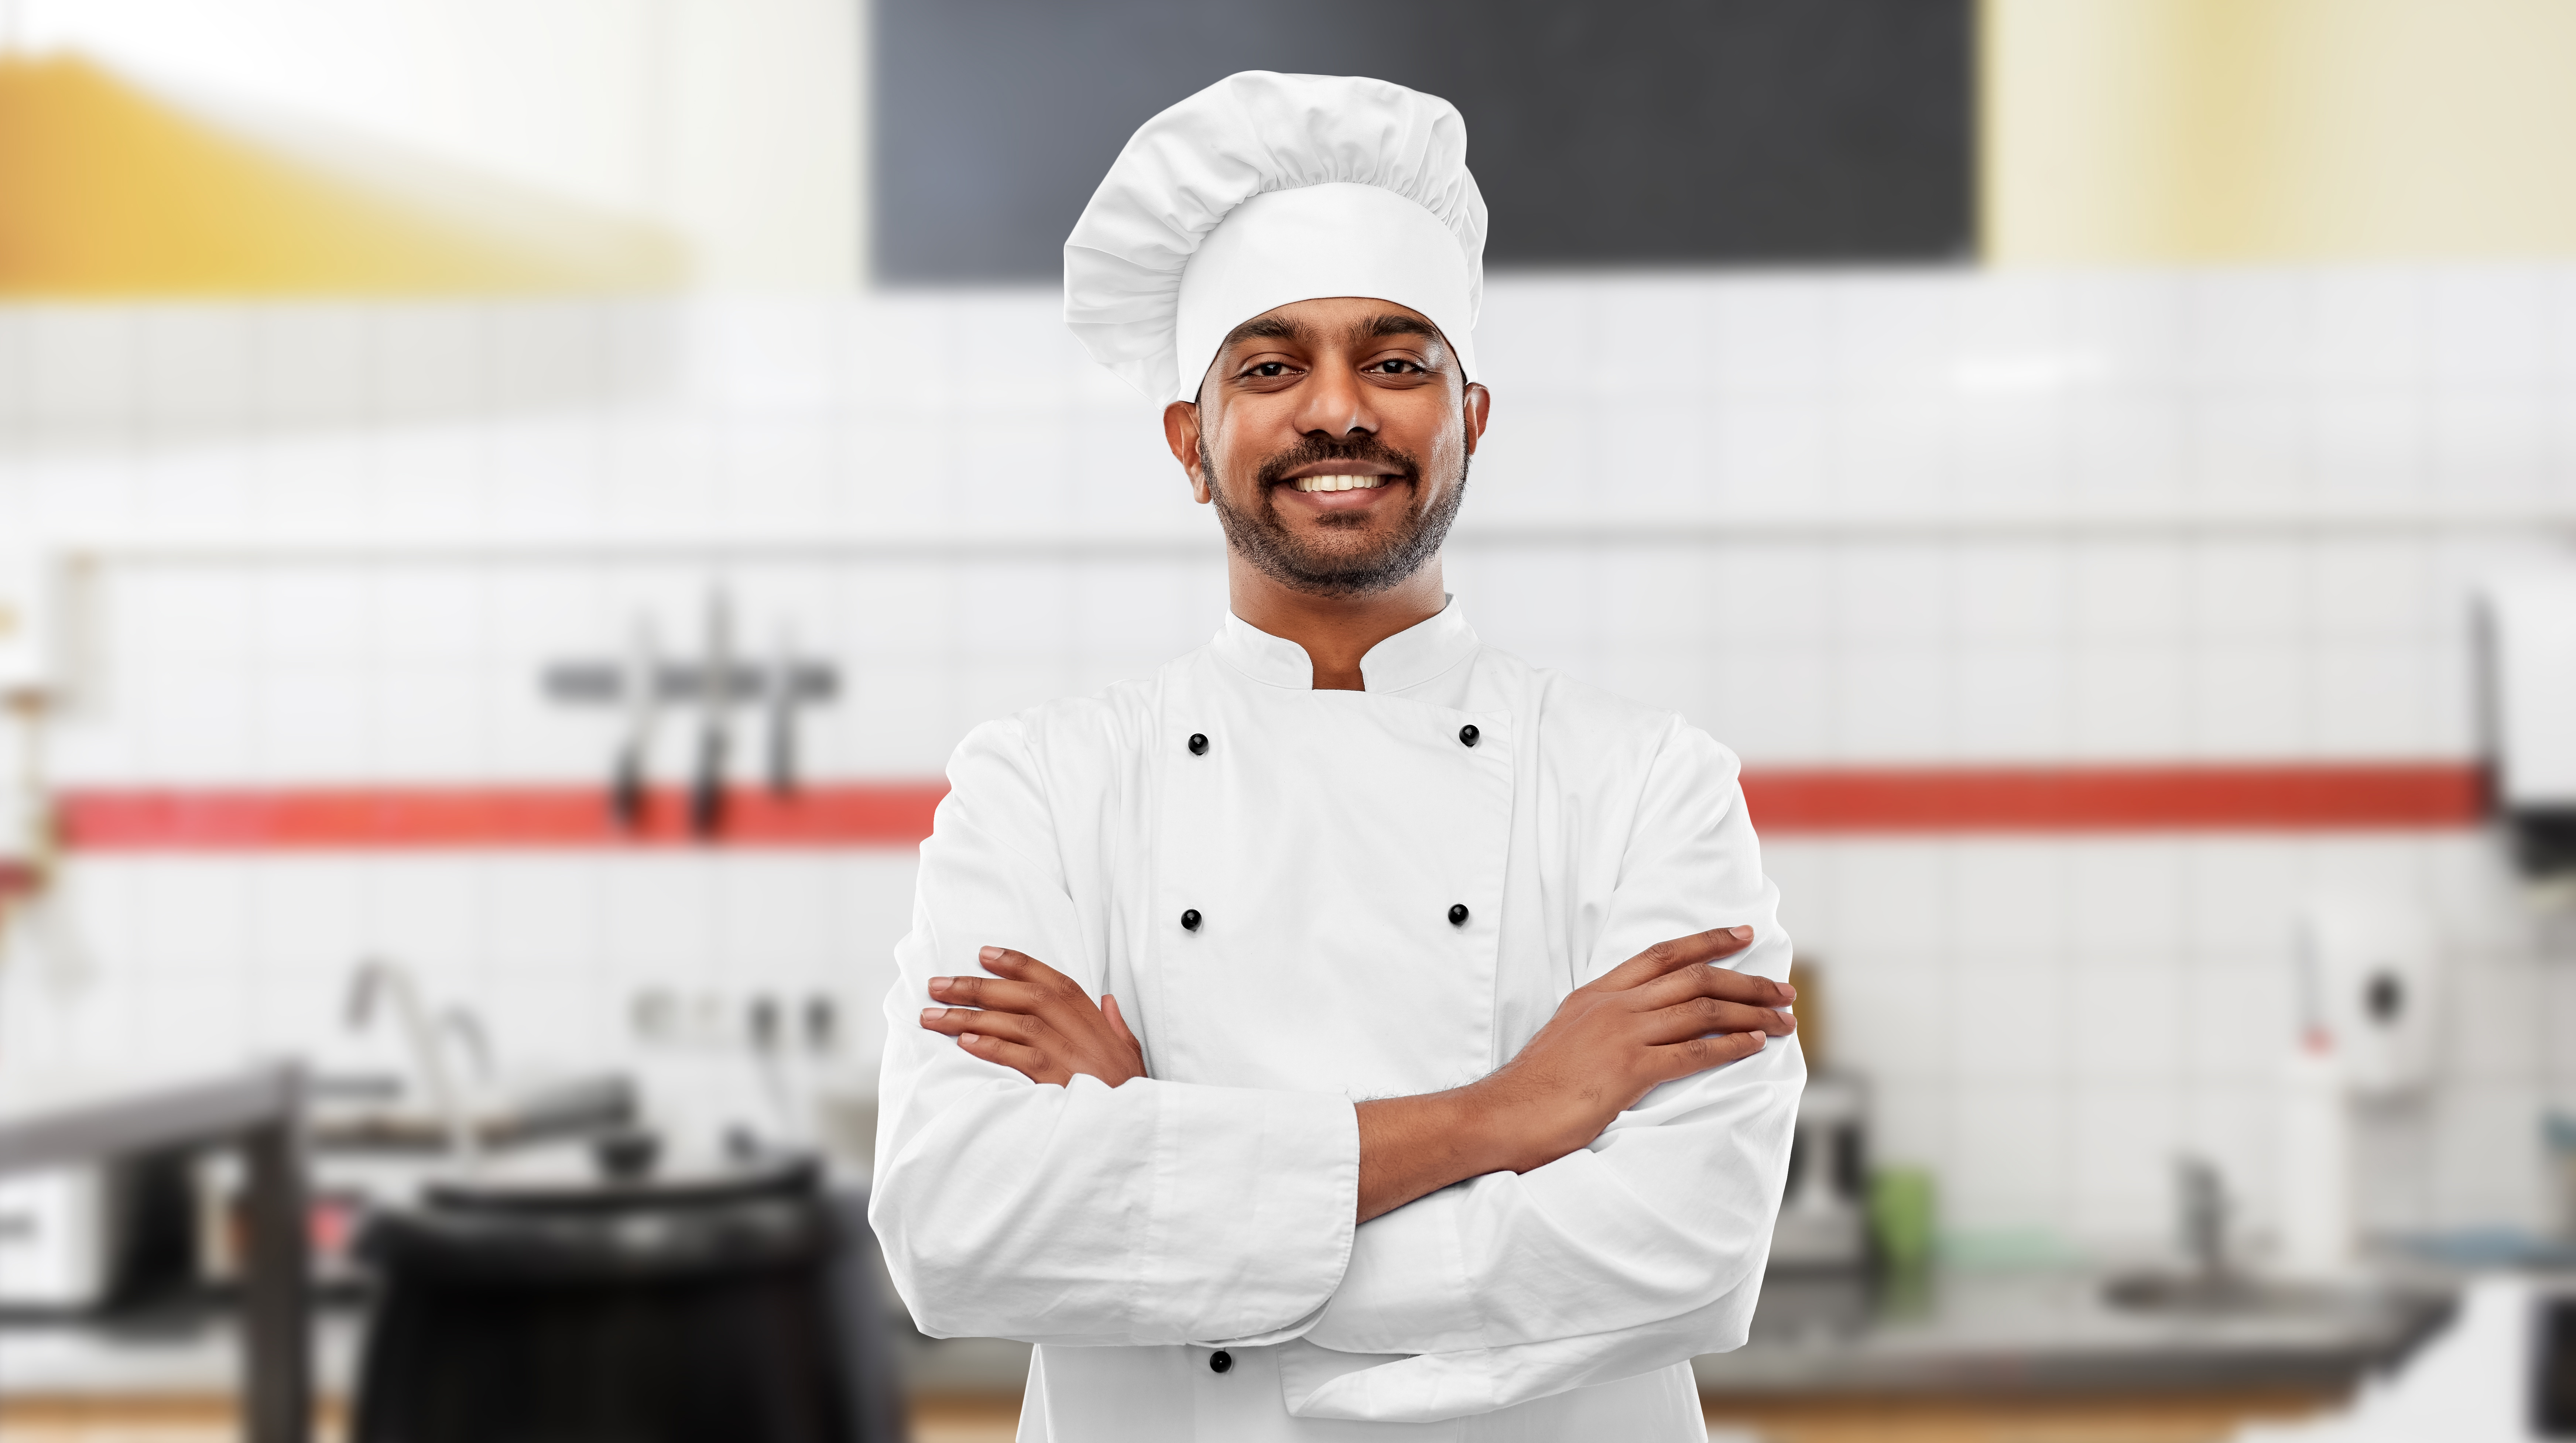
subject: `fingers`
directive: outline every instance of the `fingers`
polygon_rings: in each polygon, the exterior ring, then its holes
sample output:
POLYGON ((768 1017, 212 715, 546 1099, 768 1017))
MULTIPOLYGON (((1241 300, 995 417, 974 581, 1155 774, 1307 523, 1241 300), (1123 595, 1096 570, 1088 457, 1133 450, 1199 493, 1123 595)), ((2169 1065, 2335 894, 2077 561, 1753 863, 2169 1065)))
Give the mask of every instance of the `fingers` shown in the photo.
POLYGON ((1116 1038, 1123 1044, 1134 1051, 1141 1057, 1141 1044, 1124 1021, 1122 1012, 1114 996, 1104 992, 1101 1001, 1101 1009, 1116 1038))
POLYGON ((1651 1045, 1673 1044, 1697 1037, 1736 1034, 1788 1035, 1795 1031, 1795 1018, 1781 1011, 1701 996, 1644 1014, 1643 1039, 1651 1045))
POLYGON ((1707 963, 1742 951, 1751 944, 1754 934, 1751 926, 1738 926, 1715 929, 1657 943, 1610 971, 1589 986, 1590 990, 1607 991, 1629 989, 1693 963, 1707 963))
POLYGON ((985 969, 996 976, 1021 981, 1049 989, 1078 988, 1063 974, 1041 962, 1015 950, 987 945, 980 950, 978 960, 985 969))
POLYGON ((957 1037, 960 1047, 974 1056, 1010 1067, 1037 1082, 1066 1081, 1066 1075, 1041 1044, 1051 1037, 1044 1021, 1009 1013, 963 1008, 930 1008, 923 1011, 920 1023, 925 1029, 957 1037))
POLYGON ((1029 1045, 1040 1045, 1056 1035, 1043 1019, 1007 1012, 962 1008, 929 1008, 921 1013, 921 1025, 927 1030, 958 1037, 972 1032, 1029 1045))
POLYGON ((962 1049, 977 1057, 1015 1070, 1037 1082, 1064 1082, 1068 1076, 1052 1068, 1046 1054, 1036 1049, 987 1034, 969 1033, 960 1035, 959 1042, 962 1049))
POLYGON ((973 976, 931 978, 927 989, 933 1000, 951 1006, 986 1008, 1021 1013, 1034 1013, 1054 999, 1047 989, 1032 983, 973 976))
POLYGON ((1763 1050, 1766 1036, 1759 1031, 1692 1038, 1681 1042, 1649 1049, 1650 1065, 1658 1081, 1671 1081, 1741 1060, 1763 1050))
POLYGON ((1642 1009, 1656 1009, 1677 1005, 1692 997, 1705 997, 1763 1008, 1782 1008, 1791 1005, 1797 996, 1795 987, 1754 974, 1737 972, 1723 967, 1704 966, 1681 968, 1633 988, 1628 1001, 1642 1009))
POLYGON ((985 947, 977 960, 987 974, 929 978, 926 987, 936 1005, 922 1010, 919 1024, 926 1030, 954 1036, 970 1054, 1006 1065, 1041 1083, 1065 1083, 1076 1073, 1091 1075, 1113 1087, 1143 1074, 1142 1049, 1112 997, 1103 996, 1097 1008, 1080 984, 1025 954, 1001 947, 985 947))
POLYGON ((992 977, 966 975, 930 978, 928 985, 930 997, 944 1004, 1035 1014, 1056 1005, 1091 1007, 1090 998, 1078 984, 1045 964, 1012 949, 989 946, 981 949, 978 961, 992 977))

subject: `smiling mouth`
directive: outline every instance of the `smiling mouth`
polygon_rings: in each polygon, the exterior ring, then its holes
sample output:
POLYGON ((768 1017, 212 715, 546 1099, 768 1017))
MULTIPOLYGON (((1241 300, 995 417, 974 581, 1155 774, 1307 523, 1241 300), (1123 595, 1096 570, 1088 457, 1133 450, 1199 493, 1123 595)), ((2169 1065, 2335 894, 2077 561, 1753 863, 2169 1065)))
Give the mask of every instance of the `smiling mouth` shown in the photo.
POLYGON ((1376 489, 1395 481, 1398 477, 1383 475, 1318 475, 1294 478, 1290 483, 1298 492, 1333 492, 1355 490, 1376 489))

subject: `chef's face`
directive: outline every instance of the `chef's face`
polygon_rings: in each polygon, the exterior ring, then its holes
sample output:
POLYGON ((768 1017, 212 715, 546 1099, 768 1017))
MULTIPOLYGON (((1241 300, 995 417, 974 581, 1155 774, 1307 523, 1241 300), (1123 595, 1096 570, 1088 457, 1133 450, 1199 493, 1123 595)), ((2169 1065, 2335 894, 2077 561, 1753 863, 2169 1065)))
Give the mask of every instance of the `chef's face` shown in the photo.
POLYGON ((1324 596, 1362 596, 1394 587, 1437 554, 1463 496, 1469 460, 1484 427, 1489 399, 1484 387, 1465 381, 1456 357, 1434 325, 1418 312, 1385 301, 1346 297, 1302 301, 1271 310, 1234 329, 1204 377, 1196 400, 1167 407, 1166 436, 1201 502, 1215 505, 1232 549, 1277 581, 1297 591, 1324 596))

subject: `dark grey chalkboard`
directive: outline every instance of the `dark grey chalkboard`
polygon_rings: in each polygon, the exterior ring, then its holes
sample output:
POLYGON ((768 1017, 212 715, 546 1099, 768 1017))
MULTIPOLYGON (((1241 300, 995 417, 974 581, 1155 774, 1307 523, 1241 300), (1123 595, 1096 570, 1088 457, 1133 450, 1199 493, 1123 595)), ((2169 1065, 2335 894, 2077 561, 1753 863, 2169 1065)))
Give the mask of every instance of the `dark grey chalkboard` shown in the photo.
POLYGON ((1492 212, 1488 259, 1493 266, 1965 259, 1972 247, 1972 34, 1967 0, 1282 0, 874 0, 874 266, 891 283, 1054 278, 1062 239, 1117 150, 1142 120, 1193 90, 1241 68, 1377 76, 1448 97, 1469 122, 1470 160, 1492 212))

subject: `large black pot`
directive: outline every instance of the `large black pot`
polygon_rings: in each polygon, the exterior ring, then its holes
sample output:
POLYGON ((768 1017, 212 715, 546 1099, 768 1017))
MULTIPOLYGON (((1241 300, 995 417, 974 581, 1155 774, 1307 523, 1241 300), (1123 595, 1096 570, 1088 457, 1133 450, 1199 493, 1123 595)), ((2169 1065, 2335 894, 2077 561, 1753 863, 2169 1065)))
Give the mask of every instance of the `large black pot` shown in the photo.
POLYGON ((836 1309, 834 1272, 842 1231, 815 1167, 802 1159, 769 1159, 690 1177, 454 1183, 433 1188, 420 1208, 377 1216, 359 1244, 381 1287, 361 1366, 355 1434, 357 1443, 852 1443, 851 1353, 836 1309))

